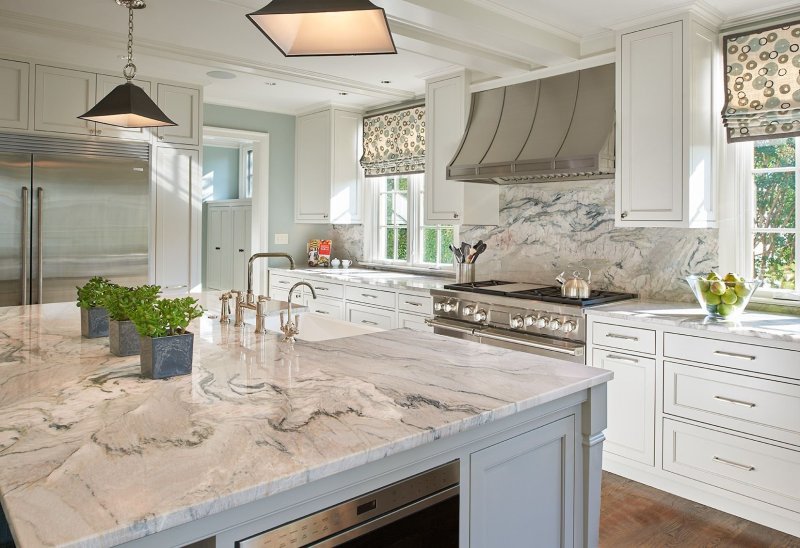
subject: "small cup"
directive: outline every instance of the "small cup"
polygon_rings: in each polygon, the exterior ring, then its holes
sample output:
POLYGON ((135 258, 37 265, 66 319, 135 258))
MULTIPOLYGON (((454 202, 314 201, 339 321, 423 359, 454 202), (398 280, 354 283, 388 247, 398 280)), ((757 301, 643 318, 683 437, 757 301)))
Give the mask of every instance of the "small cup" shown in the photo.
POLYGON ((338 258, 334 258, 334 259, 330 261, 330 266, 333 268, 338 268, 340 265, 340 261, 338 258))
POLYGON ((342 259, 341 262, 342 267, 346 269, 350 267, 352 263, 352 261, 348 259, 342 259))

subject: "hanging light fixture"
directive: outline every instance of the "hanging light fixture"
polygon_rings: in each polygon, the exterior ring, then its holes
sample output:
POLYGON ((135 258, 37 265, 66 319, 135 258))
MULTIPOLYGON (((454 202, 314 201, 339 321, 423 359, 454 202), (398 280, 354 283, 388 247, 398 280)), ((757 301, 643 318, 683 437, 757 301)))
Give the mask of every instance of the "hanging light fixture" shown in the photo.
POLYGON ((246 16, 286 56, 324 56, 347 55, 388 54, 397 53, 384 11, 368 0, 274 0, 263 8, 246 16))
POLYGON ((90 110, 77 118, 99 123, 128 128, 135 128, 173 126, 178 125, 167 117, 142 88, 131 83, 136 73, 136 67, 133 61, 133 9, 143 9, 146 5, 144 0, 116 0, 116 4, 129 8, 128 29, 127 62, 123 69, 123 74, 127 82, 116 87, 90 110))

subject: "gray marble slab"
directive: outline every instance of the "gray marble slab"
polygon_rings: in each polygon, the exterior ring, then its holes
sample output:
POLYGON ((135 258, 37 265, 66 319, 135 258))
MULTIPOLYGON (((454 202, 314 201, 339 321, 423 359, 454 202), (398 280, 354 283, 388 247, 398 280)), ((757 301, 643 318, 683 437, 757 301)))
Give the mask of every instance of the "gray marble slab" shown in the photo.
POLYGON ((447 284, 456 283, 454 278, 427 276, 416 274, 358 268, 310 268, 290 270, 279 268, 270 268, 270 271, 301 277, 341 283, 354 284, 407 292, 427 294, 431 289, 440 289, 447 284))
POLYGON ((800 315, 766 313, 747 310, 735 320, 719 320, 709 317, 694 303, 670 303, 635 300, 594 307, 587 311, 587 315, 606 317, 623 320, 632 320, 647 323, 693 329, 731 335, 752 337, 798 344, 800 350, 800 315))
POLYGON ((263 498, 470 429, 605 382, 612 377, 608 371, 409 330, 397 330, 324 342, 283 345, 275 335, 260 336, 205 317, 196 319, 189 328, 195 334, 194 365, 191 375, 156 381, 140 377, 139 356, 115 357, 109 353, 107 339, 81 339, 79 309, 72 303, 0 308, 0 498, 19 546, 109 546, 131 540, 263 498))

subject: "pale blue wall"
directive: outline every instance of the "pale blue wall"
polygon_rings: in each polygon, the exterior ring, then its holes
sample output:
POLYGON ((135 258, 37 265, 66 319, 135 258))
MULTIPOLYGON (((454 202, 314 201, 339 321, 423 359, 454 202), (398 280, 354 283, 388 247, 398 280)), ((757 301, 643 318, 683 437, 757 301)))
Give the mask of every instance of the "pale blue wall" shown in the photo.
MULTIPOLYGON (((204 107, 204 123, 208 126, 269 133, 270 148, 269 167, 270 180, 269 205, 269 240, 270 252, 288 252, 302 266, 305 255, 307 240, 315 238, 330 238, 332 227, 326 224, 294 224, 294 166, 295 116, 245 109, 207 104, 204 107), (289 233, 289 245, 274 245, 274 233, 289 233)), ((286 264, 279 261, 272 261, 276 265, 286 264)))
POLYGON ((213 200, 234 199, 238 198, 239 190, 238 186, 239 180, 239 148, 233 148, 209 146, 203 146, 203 201, 213 200))

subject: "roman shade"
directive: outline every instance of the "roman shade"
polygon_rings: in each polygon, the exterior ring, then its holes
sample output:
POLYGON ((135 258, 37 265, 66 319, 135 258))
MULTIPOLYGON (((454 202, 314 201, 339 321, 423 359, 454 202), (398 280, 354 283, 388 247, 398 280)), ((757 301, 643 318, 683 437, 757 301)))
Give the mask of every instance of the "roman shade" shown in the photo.
POLYGON ((390 112, 366 117, 363 121, 363 155, 360 162, 365 171, 366 177, 381 177, 389 175, 420 173, 425 171, 425 105, 421 105, 390 112))
POLYGON ((782 138, 800 135, 800 20, 754 31, 727 35, 723 37, 726 93, 726 101, 722 113, 728 142, 782 138))

